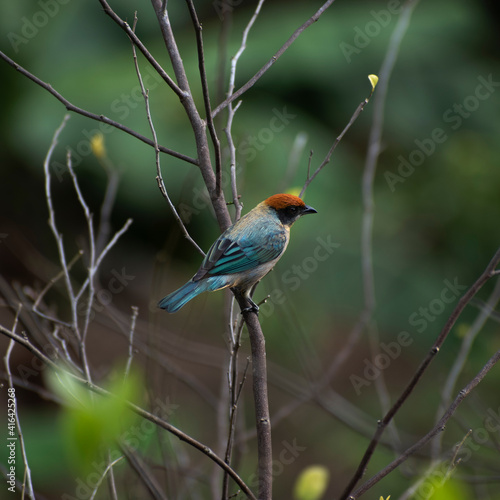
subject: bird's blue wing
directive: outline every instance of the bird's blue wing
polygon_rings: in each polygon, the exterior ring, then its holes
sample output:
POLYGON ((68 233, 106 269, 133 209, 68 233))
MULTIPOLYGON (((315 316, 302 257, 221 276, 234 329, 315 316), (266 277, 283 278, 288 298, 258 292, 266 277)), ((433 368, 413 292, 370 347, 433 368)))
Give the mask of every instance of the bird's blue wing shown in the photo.
POLYGON ((212 246, 208 252, 200 268, 192 280, 196 281, 207 276, 212 276, 237 273, 249 270, 254 268, 261 264, 271 261, 279 257, 285 248, 286 241, 285 237, 281 238, 273 238, 272 242, 264 236, 260 238, 252 238, 251 242, 245 238, 239 238, 238 241, 234 241, 223 234, 212 246))

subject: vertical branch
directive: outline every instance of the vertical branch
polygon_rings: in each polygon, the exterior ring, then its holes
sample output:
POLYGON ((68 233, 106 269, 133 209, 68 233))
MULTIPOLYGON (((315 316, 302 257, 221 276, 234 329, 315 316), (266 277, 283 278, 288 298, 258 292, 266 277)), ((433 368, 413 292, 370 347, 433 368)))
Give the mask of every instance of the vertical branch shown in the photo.
POLYGON ((225 101, 218 105, 213 112, 214 117, 231 102, 235 100, 255 84, 263 75, 268 70, 269 70, 284 53, 300 35, 303 31, 316 22, 317 22, 321 15, 333 4, 335 0, 328 0, 316 11, 317 12, 298 28, 294 32, 290 37, 283 45, 269 60, 252 78, 235 92, 228 96, 225 101))
POLYGON ((133 339, 135 331, 136 322, 139 311, 138 306, 132 306, 132 311, 131 324, 129 332, 129 345, 128 356, 124 374, 124 379, 127 379, 130 371, 133 358, 134 350, 134 344, 133 339))
MULTIPOLYGON (((14 416, 16 424, 23 461, 25 469, 24 475, 25 477, 23 484, 23 498, 24 496, 25 483, 27 486, 27 494, 31 500, 35 500, 34 490, 32 483, 31 470, 29 466, 25 446, 17 405, 17 400, 14 395, 12 397, 15 403, 14 412, 14 416)), ((4 359, 4 363, 6 371, 9 388, 14 391, 13 381, 10 366, 10 357, 15 343, 14 339, 10 339, 4 359)), ((20 303, 15 316, 12 332, 15 333, 17 327, 19 315, 21 310, 22 305, 20 303)), ((8 441, 12 443, 16 441, 8 441)))
POLYGON ((78 321, 76 304, 74 291, 72 286, 64 247, 63 243, 62 234, 58 231, 55 219, 55 212, 53 206, 51 192, 51 184, 50 163, 53 152, 58 142, 59 137, 67 122, 70 116, 69 114, 66 114, 61 124, 54 134, 53 138, 44 162, 45 186, 46 198, 49 214, 49 225, 55 238, 58 250, 60 263, 61 263, 64 275, 65 283, 70 303, 72 318, 72 328, 78 340, 80 340, 80 333, 78 325, 78 321))
MULTIPOLYGON (((236 323, 236 330, 232 323, 234 298, 231 302, 230 319, 230 337, 229 341, 231 346, 230 356, 228 370, 228 381, 230 397, 229 424, 227 441, 225 455, 225 462, 230 465, 232 455, 236 425, 237 407, 243 385, 245 381, 248 368, 248 359, 239 387, 238 386, 238 355, 241 344, 241 335, 243 328, 243 319, 240 315, 240 320, 236 323)), ((226 472, 223 477, 222 498, 227 499, 229 482, 229 477, 226 472)))
POLYGON ((271 427, 268 398, 267 373, 265 343, 265 339, 259 322, 257 313, 248 309, 249 305, 245 297, 235 292, 236 299, 241 309, 249 334, 251 347, 252 359, 253 392, 254 396, 257 438, 258 458, 258 473, 259 483, 258 496, 259 500, 272 500, 272 452, 271 427))
POLYGON ((63 119, 62 123, 55 133, 44 162, 45 184, 46 197, 49 213, 49 224, 57 243, 60 262, 63 270, 68 297, 70 303, 72 318, 72 328, 78 341, 80 358, 88 382, 91 382, 91 376, 86 355, 85 341, 90 315, 93 297, 93 278, 95 254, 95 242, 93 238, 93 230, 92 221, 87 207, 84 202, 78 187, 74 173, 71 167, 70 155, 68 151, 68 157, 67 166, 72 177, 80 202, 84 209, 89 229, 90 260, 88 277, 86 282, 89 284, 89 297, 85 319, 83 333, 79 329, 77 309, 80 294, 76 295, 74 291, 69 273, 69 267, 67 263, 62 234, 58 231, 55 219, 55 214, 51 194, 51 186, 50 163, 53 152, 57 144, 59 136, 64 128, 69 117, 68 113, 63 119))
POLYGON ((93 303, 95 291, 96 256, 95 240, 93 222, 93 217, 84 199, 79 186, 77 178, 72 167, 71 153, 68 149, 67 156, 67 166, 79 201, 84 213, 88 228, 89 246, 88 283, 88 294, 87 305, 84 318, 84 323, 81 335, 80 344, 80 355, 84 370, 88 381, 92 381, 86 353, 86 341, 93 303))
MULTIPOLYGON (((135 45, 132 42, 132 48, 134 63, 141 90, 145 103, 147 120, 151 130, 153 138, 155 153, 155 160, 157 175, 156 180, 161 193, 166 200, 175 218, 185 237, 203 257, 205 254, 189 233, 170 198, 164 183, 161 170, 159 148, 157 136, 150 110, 149 95, 149 91, 145 88, 139 66, 137 56, 135 45)), ((137 13, 135 13, 134 22, 132 31, 135 32, 137 21, 137 13)))
POLYGON ((232 124, 235 113, 241 104, 240 100, 234 108, 231 103, 229 110, 227 124, 224 130, 227 138, 230 158, 230 171, 231 187, 232 199, 235 210, 235 222, 241 217, 242 205, 239 200, 237 185, 236 168, 236 150, 232 135, 232 124))
POLYGON ((217 191, 215 175, 212 166, 208 144, 205 122, 201 119, 192 96, 180 53, 175 40, 165 2, 161 0, 151 0, 159 23, 162 34, 174 71, 179 86, 184 93, 181 103, 183 105, 193 130, 196 143, 200 171, 209 194, 221 231, 223 231, 231 225, 231 221, 222 190, 217 191))
MULTIPOLYGON (((232 125, 235 114, 241 103, 241 101, 234 106, 231 101, 228 106, 228 115, 226 128, 224 130, 227 137, 230 155, 230 169, 231 187, 233 202, 235 209, 235 220, 239 219, 241 215, 242 206, 239 200, 236 178, 236 151, 232 135, 232 125)), ((235 88, 236 70, 239 59, 245 50, 249 33, 261 10, 264 0, 259 0, 258 4, 253 14, 243 32, 241 44, 238 50, 231 60, 231 65, 229 77, 229 82, 227 96, 232 96, 235 88)))
POLYGON ((208 85, 205 65, 203 43, 202 30, 202 26, 200 23, 192 0, 186 0, 196 33, 199 69, 202 87, 206 118, 207 123, 212 142, 214 146, 216 173, 216 195, 220 197, 221 187, 222 168, 221 163, 221 151, 220 142, 217 135, 212 115, 208 85))

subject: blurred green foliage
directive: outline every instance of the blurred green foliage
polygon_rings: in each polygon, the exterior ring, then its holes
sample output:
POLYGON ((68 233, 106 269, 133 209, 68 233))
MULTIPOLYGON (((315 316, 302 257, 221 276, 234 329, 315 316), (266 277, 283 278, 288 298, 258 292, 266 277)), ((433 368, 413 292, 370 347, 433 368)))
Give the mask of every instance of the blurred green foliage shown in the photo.
POLYGON ((129 445, 123 437, 128 428, 132 427, 137 418, 125 404, 129 401, 137 401, 143 384, 137 373, 131 372, 125 377, 116 376, 124 370, 116 370, 114 379, 105 387, 114 397, 104 397, 96 394, 70 376, 62 372, 48 372, 48 386, 63 402, 61 418, 61 431, 69 462, 78 474, 87 475, 94 467, 96 461, 103 458, 103 451, 109 449, 115 450, 121 444, 129 445))
MULTIPOLYGON (((375 206, 373 257, 377 303, 375 316, 381 342, 392 342, 402 330, 410 333, 412 342, 385 372, 386 384, 393 401, 434 340, 457 301, 448 303, 420 331, 409 320, 439 297, 446 280, 469 286, 484 268, 499 244, 500 192, 499 148, 500 66, 497 43, 499 15, 491 3, 468 0, 419 1, 393 71, 386 102, 382 150, 374 186, 375 206), (397 169, 423 149, 418 144, 428 145, 422 162, 406 177, 397 169), (483 80, 494 82, 485 100, 473 99, 483 80), (434 130, 441 128, 446 140, 430 143, 434 130), (401 180, 391 185, 387 173, 399 176, 401 180)), ((379 72, 397 16, 388 14, 386 1, 337 1, 316 23, 310 26, 255 86, 244 95, 233 125, 240 171, 238 181, 245 212, 270 194, 302 186, 312 150, 312 170, 318 165, 359 104, 371 91, 366 75, 379 72), (308 138, 303 148, 291 158, 290 153, 300 133, 308 138), (269 135, 271 120, 284 115, 283 128, 269 135), (377 16, 388 20, 377 29, 373 28, 377 16), (358 49, 346 56, 344 43, 358 49)), ((371 101, 334 153, 331 162, 306 191, 306 201, 318 210, 317 216, 296 224, 287 254, 256 291, 257 301, 277 290, 280 298, 262 306, 261 319, 266 336, 271 375, 283 367, 312 381, 324 371, 339 350, 363 307, 360 244, 362 205, 360 184, 374 110, 371 101), (339 245, 325 262, 308 262, 321 238, 339 245), (290 277, 300 276, 298 287, 291 286, 290 277)), ((111 118, 150 137, 143 100, 140 96, 128 38, 103 14, 98 2, 65 2, 43 27, 29 29, 41 7, 38 1, 5 2, 0 19, 1 49, 76 105, 111 118)), ((193 275, 201 257, 185 242, 158 190, 153 149, 117 130, 102 130, 109 158, 120 168, 121 178, 113 220, 115 230, 130 216, 135 222, 107 264, 110 269, 124 265, 137 278, 127 297, 158 330, 178 328, 187 338, 223 347, 222 292, 195 300, 180 316, 168 318, 153 310, 157 300, 193 275)), ((53 134, 65 112, 63 105, 2 61, 0 71, 4 99, 0 119, 3 161, 0 171, 0 222, 34 243, 45 257, 57 259, 46 221, 42 163, 53 134)), ((312 463, 327 463, 332 476, 328 492, 336 495, 359 461, 368 441, 312 405, 298 409, 276 432, 277 439, 298 435, 308 450, 286 471, 289 478, 312 463)), ((248 46, 238 65, 237 87, 247 81, 318 7, 308 2, 267 2, 248 39, 248 46)), ((162 155, 163 176, 174 204, 185 209, 188 230, 205 250, 219 233, 196 167, 162 155)), ((460 347, 463 330, 474 321, 478 308, 469 307, 400 417, 410 438, 427 431, 433 424, 440 397, 436 385, 443 384, 460 347)), ((88 143, 100 125, 73 114, 54 157, 62 165, 69 147, 84 193, 97 214, 105 190, 106 176, 88 143)), ((138 60, 149 90, 155 127, 161 144, 193 157, 196 153, 192 132, 179 100, 153 74, 141 55, 138 60)), ((104 417, 122 411, 97 396, 79 409, 67 410, 65 431, 74 439, 56 438, 54 450, 69 442, 85 464, 105 437, 116 437, 120 426, 104 417)), ((383 413, 373 382, 357 396, 348 377, 362 374, 371 349, 366 339, 332 383, 333 388, 376 420, 383 413)), ((137 34, 170 74, 171 69, 150 3, 125 0, 111 4, 130 24, 137 9, 137 34)), ((202 104, 193 29, 183 2, 169 2, 173 26, 197 103, 202 104)), ((62 169, 54 179, 55 199, 66 242, 75 246, 85 228, 68 177, 62 169)), ((217 103, 216 95, 220 20, 213 2, 196 2, 202 26, 213 108, 217 103)), ((489 322, 476 342, 459 383, 469 380, 499 346, 497 322, 489 322)), ((54 428, 53 420, 42 411, 27 424, 35 478, 50 468, 51 460, 44 461, 46 444, 32 444, 54 428)), ((212 439, 215 419, 202 420, 203 405, 186 399, 177 418, 186 431, 212 439)), ((240 45, 241 35, 256 2, 236 2, 226 50, 227 62, 240 45)), ((472 407, 466 407, 447 442, 448 448, 463 437, 465 427, 481 428, 482 423, 472 407)), ((370 492, 372 498, 406 490, 408 479, 395 473, 370 492)), ((486 407, 498 408, 498 369, 478 388, 486 407)), ((467 489, 450 481, 432 499, 475 498, 467 489)), ((9 257, 3 273, 24 272, 24 283, 52 278, 49 269, 33 279, 25 266, 9 257)), ((374 473, 394 457, 387 449, 378 449, 368 472, 374 473)), ((277 498, 291 497, 292 483, 276 477, 277 498)), ((242 459, 242 470, 251 475, 253 462, 249 454, 242 459)), ((272 402, 271 413, 287 402, 280 393, 272 402)), ((252 424, 252 407, 248 403, 244 418, 252 424)), ((110 339, 96 338, 97 352, 110 339)), ((173 383, 173 394, 180 399, 185 395, 173 383)), ((160 450, 148 449, 152 457, 161 458, 160 450)), ((211 383, 217 388, 220 380, 212 373, 211 383)), ((489 284, 480 295, 485 300, 491 288, 489 284)), ((493 488, 490 499, 500 498, 493 488)), ((219 128, 226 126, 223 112, 219 128)), ((224 169, 229 167, 225 150, 224 169)))

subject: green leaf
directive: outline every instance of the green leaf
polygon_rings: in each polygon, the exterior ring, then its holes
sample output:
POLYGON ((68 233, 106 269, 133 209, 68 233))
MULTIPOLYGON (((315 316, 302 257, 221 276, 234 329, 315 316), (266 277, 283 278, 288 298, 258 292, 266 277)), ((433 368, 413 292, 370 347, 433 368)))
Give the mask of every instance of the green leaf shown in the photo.
POLYGON ((435 484, 435 481, 432 481, 432 477, 430 477, 430 490, 432 487, 431 496, 432 500, 472 500, 473 496, 464 484, 454 480, 448 480, 443 483, 445 484, 435 484))
POLYGON ((377 75, 373 74, 369 74, 368 77, 372 86, 372 90, 375 90, 376 85, 377 85, 379 79, 377 75))
POLYGON ((328 485, 329 479, 329 471, 325 466, 318 465, 308 467, 301 472, 294 486, 294 498, 297 500, 319 500, 324 493, 328 485))
POLYGON ((135 415, 125 406, 125 401, 135 399, 139 393, 140 379, 132 373, 123 381, 123 370, 119 370, 120 375, 108 384, 108 390, 114 396, 104 397, 92 392, 86 387, 78 382, 70 375, 62 372, 52 373, 49 377, 48 384, 56 394, 66 402, 61 415, 63 437, 70 462, 74 467, 82 473, 86 473, 95 461, 99 459, 103 451, 115 446, 116 441, 126 434, 127 430, 131 428, 135 415))

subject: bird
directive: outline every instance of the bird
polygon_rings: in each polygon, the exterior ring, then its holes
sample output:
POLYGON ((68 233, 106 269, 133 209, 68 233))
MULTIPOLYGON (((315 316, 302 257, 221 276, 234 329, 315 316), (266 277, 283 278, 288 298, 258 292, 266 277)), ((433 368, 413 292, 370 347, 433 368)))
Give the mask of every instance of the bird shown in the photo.
POLYGON ((295 221, 304 215, 318 213, 315 209, 305 204, 298 196, 280 193, 269 197, 254 208, 220 235, 210 248, 197 272, 185 285, 160 300, 157 306, 173 314, 199 294, 207 291, 212 292, 229 287, 242 294, 252 306, 248 308, 258 312, 259 308, 250 296, 253 287, 274 267, 285 251, 290 239, 290 229, 295 221))
POLYGON ((315 209, 305 204, 301 198, 293 195, 280 193, 269 197, 258 205, 223 232, 210 248, 195 275, 179 289, 171 293, 158 302, 158 306, 170 313, 175 313, 196 296, 206 291, 215 291, 229 287, 244 296, 250 305, 247 309, 257 312, 259 308, 253 301, 250 295, 254 286, 274 267, 285 251, 289 242, 291 225, 303 215, 317 213, 315 209))

